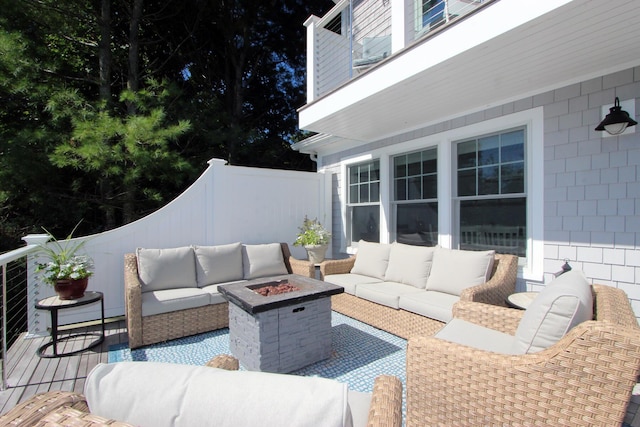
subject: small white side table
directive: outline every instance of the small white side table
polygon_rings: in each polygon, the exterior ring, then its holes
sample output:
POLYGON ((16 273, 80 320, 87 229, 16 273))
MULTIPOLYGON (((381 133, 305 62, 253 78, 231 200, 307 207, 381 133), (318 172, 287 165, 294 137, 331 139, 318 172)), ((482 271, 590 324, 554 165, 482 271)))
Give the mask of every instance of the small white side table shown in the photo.
POLYGON ((530 304, 537 296, 539 292, 520 292, 509 295, 506 300, 506 301, 509 306, 513 308, 520 309, 526 309, 530 304))

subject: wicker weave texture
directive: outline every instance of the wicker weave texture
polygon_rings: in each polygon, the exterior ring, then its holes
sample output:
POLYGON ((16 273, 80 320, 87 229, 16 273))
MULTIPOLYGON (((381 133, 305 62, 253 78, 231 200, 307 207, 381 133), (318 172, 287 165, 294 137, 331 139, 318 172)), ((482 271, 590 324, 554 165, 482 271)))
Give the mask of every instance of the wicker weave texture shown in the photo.
POLYGON ((388 375, 380 375, 374 381, 371 403, 368 418, 367 427, 383 426, 398 427, 402 426, 402 384, 399 378, 388 375))
MULTIPOLYGON (((429 336, 433 335, 444 326, 443 322, 400 309, 396 309, 372 302, 349 294, 344 293, 332 296, 332 310, 336 311, 383 330, 406 339, 411 337, 424 335, 429 336)), ((492 276, 488 282, 465 289, 461 294, 460 301, 476 301, 497 306, 504 306, 506 297, 515 291, 515 287, 517 272, 517 257, 510 255, 496 255, 492 276)), ((355 261, 355 257, 345 259, 327 261, 321 265, 321 271, 328 275, 349 273, 355 261)))
POLYGON ((99 427, 103 426, 120 427, 134 427, 130 424, 105 418, 75 409, 68 407, 64 407, 49 413, 37 423, 33 427, 99 427))
POLYGON ((36 395, 15 407, 0 418, 0 426, 30 426, 35 425, 47 414, 55 411, 61 408, 73 408, 81 411, 88 412, 88 408, 84 396, 73 392, 55 391, 36 395))
POLYGON ((611 287, 595 286, 597 320, 585 322, 574 328, 557 344, 541 352, 524 355, 505 355, 478 350, 431 337, 415 337, 409 340, 407 354, 407 426, 424 426, 451 425, 462 426, 495 425, 525 426, 538 425, 571 426, 621 426, 640 365, 640 329, 624 292, 611 287), (632 318, 634 325, 626 326, 632 318))
MULTIPOLYGON (((224 303, 160 314, 152 316, 142 316, 142 286, 138 274, 137 259, 134 253, 125 254, 124 271, 125 293, 125 312, 129 337, 129 345, 131 349, 223 328, 228 326, 228 303, 224 303)), ((307 260, 298 260, 291 256, 287 243, 280 243, 286 267, 289 273, 302 275, 309 277, 315 277, 315 266, 307 260)))

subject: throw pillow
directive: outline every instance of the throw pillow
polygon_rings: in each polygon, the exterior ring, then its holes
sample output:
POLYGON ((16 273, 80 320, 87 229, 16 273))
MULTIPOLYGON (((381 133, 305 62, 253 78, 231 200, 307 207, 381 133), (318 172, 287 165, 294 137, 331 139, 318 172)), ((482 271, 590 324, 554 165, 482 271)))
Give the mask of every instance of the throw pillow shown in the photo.
POLYGON ((578 270, 572 270, 563 274, 547 285, 531 303, 526 310, 519 324, 515 334, 516 340, 514 344, 517 351, 524 353, 533 353, 544 349, 556 343, 571 329, 578 324, 593 318, 593 296, 591 287, 582 272, 578 270))
POLYGON ((426 289, 432 291, 437 291, 459 296, 465 288, 482 284, 486 282, 490 279, 492 273, 495 256, 495 251, 477 251, 455 250, 436 247, 433 257, 433 265, 427 283, 426 289))
POLYGON ((410 285, 420 289, 424 289, 432 267, 434 248, 432 247, 415 246, 403 244, 395 242, 391 246, 388 267, 385 276, 385 281, 392 281, 410 285))
POLYGON ((243 277, 242 246, 240 242, 225 245, 209 246, 194 246, 194 250, 196 258, 196 274, 198 287, 244 279, 243 277))
POLYGON ((352 268, 351 273, 377 278, 385 281, 385 275, 388 265, 391 246, 390 244, 384 244, 368 242, 361 239, 358 244, 358 249, 355 262, 352 268))
POLYGON ((196 287, 195 259, 192 247, 177 247, 179 248, 157 249, 152 249, 138 248, 136 251, 139 277, 142 283, 142 292, 170 289, 192 287, 196 287))
POLYGON ((284 261, 280 243, 273 243, 271 244, 247 245, 242 246, 244 279, 251 279, 270 276, 289 274, 284 261))

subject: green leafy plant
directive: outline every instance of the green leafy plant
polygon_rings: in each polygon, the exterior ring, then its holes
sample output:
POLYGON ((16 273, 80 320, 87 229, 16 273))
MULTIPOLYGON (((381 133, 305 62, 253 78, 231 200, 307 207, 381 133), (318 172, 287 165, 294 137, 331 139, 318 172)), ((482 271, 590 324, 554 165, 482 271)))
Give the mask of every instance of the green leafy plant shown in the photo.
POLYGON ((320 245, 328 244, 331 238, 331 234, 325 229, 317 219, 310 220, 306 215, 296 239, 293 244, 295 246, 320 245))
POLYGON ((85 254, 77 254, 87 241, 71 242, 72 236, 79 224, 77 224, 69 235, 62 241, 57 239, 47 230, 43 228, 49 237, 51 242, 39 245, 39 251, 38 255, 44 257, 46 261, 37 263, 36 272, 42 272, 43 281, 53 286, 58 280, 69 279, 75 280, 90 277, 93 273, 94 266, 92 258, 85 254))

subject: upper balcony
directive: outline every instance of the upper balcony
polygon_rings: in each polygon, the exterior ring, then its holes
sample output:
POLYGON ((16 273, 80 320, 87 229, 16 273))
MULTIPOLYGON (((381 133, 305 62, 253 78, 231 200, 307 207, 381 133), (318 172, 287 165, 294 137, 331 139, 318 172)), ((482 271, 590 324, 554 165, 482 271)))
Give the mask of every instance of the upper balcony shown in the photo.
POLYGON ((307 99, 308 103, 325 95, 357 76, 374 67, 387 58, 438 29, 446 26, 475 10, 480 6, 488 4, 495 0, 384 0, 380 1, 362 0, 341 0, 322 18, 313 16, 306 21, 308 46, 307 55, 308 84, 307 99))
MULTIPOLYGON (((299 111, 299 125, 302 129, 336 137, 348 144, 376 140, 423 127, 451 118, 480 111, 528 96, 632 67, 640 54, 640 45, 631 41, 640 37, 640 8, 636 1, 618 0, 599 2, 584 0, 546 0, 542 1, 500 0, 342 0, 322 18, 312 16, 305 23, 307 30, 307 103, 299 111)), ((325 142, 315 143, 306 151, 317 153, 325 142)), ((331 150, 339 149, 333 140, 331 150)))

